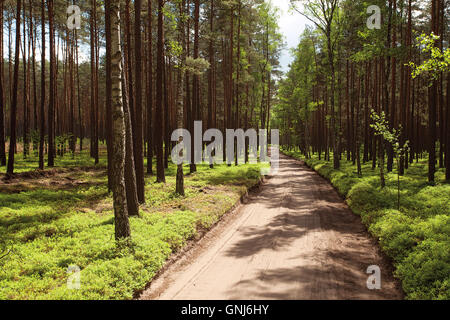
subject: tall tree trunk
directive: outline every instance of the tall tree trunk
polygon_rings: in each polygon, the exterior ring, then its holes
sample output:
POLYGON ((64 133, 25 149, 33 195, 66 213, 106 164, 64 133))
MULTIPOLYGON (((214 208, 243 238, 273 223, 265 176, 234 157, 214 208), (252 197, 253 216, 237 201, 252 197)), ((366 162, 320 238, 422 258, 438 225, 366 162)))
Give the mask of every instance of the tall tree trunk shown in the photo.
MULTIPOLYGON (((429 89, 429 110, 428 118, 429 122, 428 124, 429 128, 428 143, 429 160, 428 167, 428 179, 430 183, 435 183, 436 161, 436 120, 437 122, 436 115, 437 94, 438 80, 433 80, 430 88, 429 89)), ((439 35, 438 14, 438 7, 439 9, 438 0, 432 0, 432 13, 431 18, 432 30, 435 35, 439 35)))
POLYGON ((163 89, 164 55, 164 29, 163 20, 164 12, 163 14, 164 0, 158 0, 158 31, 157 54, 157 67, 156 90, 156 103, 155 126, 155 133, 154 133, 157 158, 157 183, 165 183, 165 177, 163 155, 163 132, 162 128, 163 118, 163 89))
POLYGON ((98 85, 97 72, 97 67, 96 36, 96 0, 91 0, 90 28, 90 48, 91 82, 91 101, 90 105, 91 109, 91 131, 90 129, 91 135, 91 157, 95 159, 95 164, 98 164, 99 161, 98 156, 98 117, 97 113, 98 109, 97 89, 98 85))
MULTIPOLYGON (((112 114, 112 102, 111 89, 112 91, 111 82, 111 65, 112 61, 111 52, 111 24, 110 7, 105 3, 105 27, 106 49, 106 64, 105 68, 106 76, 106 97, 105 101, 106 117, 106 131, 107 153, 108 164, 107 168, 108 176, 108 190, 112 192, 112 174, 113 176, 112 167, 113 150, 112 137, 112 123, 113 119, 112 114)), ((78 54, 77 56, 77 65, 78 63, 78 54)))
MULTIPOLYGON (((195 74, 193 75, 192 94, 192 115, 193 121, 191 124, 191 133, 195 132, 194 131, 194 125, 195 121, 199 120, 200 98, 200 83, 199 85, 200 79, 199 75, 195 74)), ((199 27, 200 5, 200 0, 195 0, 194 3, 194 51, 193 58, 198 60, 199 56, 199 27)), ((195 143, 191 143, 191 156, 192 158, 190 166, 190 172, 193 173, 197 171, 197 167, 195 161, 196 157, 195 150, 195 143)), ((200 152, 202 150, 197 150, 200 152)))
MULTIPOLYGON (((5 108, 4 106, 5 102, 4 91, 4 70, 3 65, 4 65, 3 42, 3 36, 4 32, 2 31, 0 34, 0 166, 5 166, 6 164, 5 136, 4 117, 5 108)), ((0 5, 0 24, 3 28, 3 16, 4 2, 2 1, 0 5)))
POLYGON ((135 38, 134 36, 135 44, 135 72, 136 88, 135 95, 136 99, 135 102, 135 114, 136 130, 133 131, 134 135, 134 141, 136 141, 134 154, 135 156, 135 161, 136 179, 138 200, 141 204, 145 203, 145 191, 143 151, 143 120, 142 97, 142 52, 141 29, 141 7, 142 5, 141 0, 135 0, 135 38))
POLYGON ((112 126, 113 158, 112 168, 113 180, 112 186, 114 207, 115 223, 115 236, 116 240, 130 237, 131 233, 128 218, 126 192, 124 175, 125 157, 125 126, 122 93, 122 70, 121 57, 122 55, 120 43, 120 0, 106 0, 105 3, 110 8, 106 10, 106 14, 110 13, 111 26, 105 26, 111 29, 111 93, 113 121, 112 126))
MULTIPOLYGON (((16 28, 15 51, 15 56, 14 73, 12 99, 10 118, 10 128, 11 132, 10 139, 9 153, 7 169, 7 174, 11 176, 14 172, 14 161, 16 142, 16 126, 17 108, 18 90, 19 66, 20 36, 20 30, 21 0, 17 0, 16 19, 16 28)), ((50 2, 53 0, 49 0, 50 2)))
MULTIPOLYGON (((213 88, 214 66, 215 62, 214 55, 214 39, 213 35, 214 17, 214 0, 210 0, 210 15, 209 19, 210 25, 209 33, 210 31, 209 47, 208 49, 210 68, 208 72, 208 120, 207 129, 212 129, 213 127, 214 110, 213 109, 213 88)), ((211 170, 214 166, 212 159, 209 159, 210 163, 211 170)))
POLYGON ((75 96, 74 91, 75 93, 74 82, 74 43, 74 31, 71 32, 69 54, 70 58, 69 63, 69 79, 70 101, 69 109, 70 115, 69 123, 70 137, 70 148, 72 153, 72 157, 76 156, 75 155, 76 147, 75 120, 75 106, 74 102, 75 96))
POLYGON ((33 2, 34 1, 30 0, 30 35, 32 43, 32 66, 33 72, 32 70, 33 76, 33 110, 34 116, 33 127, 36 132, 38 129, 37 102, 37 91, 36 68, 36 43, 37 39, 36 35, 37 33, 37 29, 34 25, 35 21, 33 21, 33 2))
POLYGON ((48 167, 54 167, 55 147, 54 139, 55 135, 54 127, 55 113, 55 103, 56 95, 55 88, 56 90, 55 79, 56 74, 55 69, 55 50, 54 23, 53 0, 48 0, 49 31, 50 51, 50 70, 49 77, 50 81, 49 88, 49 97, 48 120, 48 167))
MULTIPOLYGON (((28 72, 27 63, 27 59, 28 59, 27 55, 26 18, 26 3, 23 3, 24 8, 23 9, 23 45, 22 49, 23 63, 23 98, 22 102, 23 108, 23 127, 22 131, 23 135, 23 158, 26 159, 28 154, 28 126, 29 128, 28 119, 28 92, 27 87, 28 83, 27 78, 27 70, 28 72)), ((20 32, 20 30, 16 30, 16 32, 20 32)))
POLYGON ((153 106, 154 102, 153 93, 153 38, 152 15, 152 0, 148 0, 148 13, 147 17, 148 23, 148 39, 147 56, 148 62, 147 79, 148 83, 147 100, 147 161, 147 174, 153 174, 153 134, 152 130, 153 126, 152 122, 153 118, 153 106))
POLYGON ((130 216, 139 216, 139 202, 137 194, 136 174, 135 167, 134 152, 133 148, 134 146, 133 142, 134 138, 132 128, 129 104, 129 95, 127 92, 127 82, 126 75, 124 70, 122 70, 123 105, 125 126, 125 133, 126 137, 125 146, 125 182, 127 198, 128 214, 130 216))
MULTIPOLYGON (((83 140, 84 136, 83 129, 82 115, 81 102, 81 95, 80 80, 79 65, 78 44, 78 37, 77 30, 75 30, 75 44, 76 56, 77 78, 77 93, 78 113, 79 137, 80 141, 79 142, 79 146, 80 154, 82 153, 83 149, 83 140)), ((111 120, 111 125, 112 123, 112 118, 111 120)))
POLYGON ((39 154, 39 169, 44 170, 44 153, 45 131, 45 97, 45 62, 46 64, 45 55, 46 50, 45 31, 45 5, 46 4, 42 3, 41 12, 41 33, 42 37, 41 42, 42 40, 41 59, 41 89, 40 112, 40 131, 39 154))
MULTIPOLYGON (((186 100, 185 99, 184 85, 183 81, 184 77, 180 67, 178 69, 177 94, 178 99, 177 104, 178 104, 176 118, 177 116, 177 127, 182 129, 184 116, 183 114, 185 106, 184 105, 186 100)), ((183 163, 179 163, 177 167, 176 182, 176 194, 183 196, 185 195, 184 180, 183 163)), ((183 49, 182 60, 182 64, 185 65, 186 58, 185 43, 185 30, 184 21, 182 21, 179 26, 179 40, 181 44, 183 49)), ((179 9, 180 18, 184 14, 185 0, 182 0, 179 9)), ((182 160, 185 154, 180 154, 182 160)))
POLYGON ((446 161, 446 180, 450 182, 450 72, 448 72, 447 75, 447 93, 446 98, 447 96, 446 113, 447 117, 446 118, 446 145, 445 143, 446 149, 445 159, 446 161))

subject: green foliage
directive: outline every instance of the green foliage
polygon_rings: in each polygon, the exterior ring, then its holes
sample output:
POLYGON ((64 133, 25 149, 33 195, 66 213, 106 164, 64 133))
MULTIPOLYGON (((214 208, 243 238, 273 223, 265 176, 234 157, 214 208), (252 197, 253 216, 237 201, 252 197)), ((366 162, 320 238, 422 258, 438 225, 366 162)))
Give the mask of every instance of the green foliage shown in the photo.
POLYGON ((441 50, 439 47, 435 46, 435 42, 440 39, 440 37, 431 33, 429 36, 424 33, 417 38, 417 47, 422 50, 423 53, 429 54, 429 58, 424 61, 421 65, 417 65, 413 62, 410 62, 409 65, 412 69, 412 73, 413 79, 421 75, 425 76, 434 80, 437 80, 442 72, 446 72, 450 71, 450 49, 441 50))
MULTIPOLYGON (((409 151, 409 141, 406 141, 403 146, 400 146, 400 137, 402 128, 396 129, 394 128, 390 129, 390 125, 386 118, 384 111, 379 116, 372 108, 371 113, 371 117, 374 123, 370 125, 375 131, 375 135, 380 136, 392 146, 393 153, 397 163, 398 170, 399 170, 400 164, 400 157, 409 151)), ((397 174, 397 182, 398 186, 397 191, 398 195, 397 204, 397 208, 400 209, 400 172, 398 171, 397 174)), ((380 166, 384 166, 384 164, 380 162, 380 166)), ((380 186, 384 187, 383 182, 382 182, 380 186)), ((380 171, 383 176, 383 170, 380 171)), ((384 177, 382 176, 381 179, 383 181, 384 177)))
MULTIPOLYGON (((363 222, 378 240, 382 249, 392 260, 396 268, 395 275, 401 282, 404 291, 408 299, 450 299, 450 184, 438 184, 432 187, 427 184, 426 163, 421 162, 411 165, 407 175, 403 177, 402 200, 400 210, 397 209, 397 176, 393 173, 386 174, 386 188, 379 188, 377 173, 371 169, 371 164, 362 165, 363 177, 359 177, 351 162, 342 161, 340 170, 333 170, 332 158, 330 163, 315 157, 305 160, 307 164, 323 176, 331 181, 341 195, 345 196, 350 207, 354 213, 360 215, 363 222)), ((300 152, 296 151, 283 151, 289 155, 304 160, 300 152)), ((444 171, 440 170, 437 174, 438 180, 444 182, 444 171)))
POLYGON ((199 58, 195 59, 192 57, 187 57, 185 63, 185 67, 187 71, 191 73, 199 76, 203 74, 204 72, 210 68, 210 65, 208 61, 203 58, 199 58))

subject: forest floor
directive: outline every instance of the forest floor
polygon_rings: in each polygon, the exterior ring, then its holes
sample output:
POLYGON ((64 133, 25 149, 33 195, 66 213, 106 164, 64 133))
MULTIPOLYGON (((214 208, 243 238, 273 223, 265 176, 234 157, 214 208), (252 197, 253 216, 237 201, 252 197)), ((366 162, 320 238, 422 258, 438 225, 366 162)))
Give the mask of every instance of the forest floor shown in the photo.
POLYGON ((237 167, 217 166, 212 170, 207 166, 198 166, 198 172, 185 177, 186 197, 180 197, 175 194, 175 183, 176 167, 170 163, 166 173, 167 184, 157 184, 154 177, 146 176, 146 204, 141 207, 141 218, 130 217, 132 245, 128 247, 118 245, 114 240, 114 219, 111 196, 107 189, 106 164, 106 152, 102 147, 99 166, 95 166, 86 151, 73 157, 70 153, 56 159, 56 167, 43 171, 35 170, 38 158, 33 155, 24 161, 22 154, 17 154, 16 173, 11 179, 0 173, 0 300, 7 299, 132 299, 147 285, 173 255, 183 249, 189 241, 199 238, 239 202, 249 189, 259 184, 261 177, 261 165, 245 165, 237 167), (69 267, 79 268, 80 289, 70 289, 66 282, 73 274, 68 272, 69 267))
POLYGON ((182 300, 215 299, 290 299, 401 299, 404 295, 392 275, 392 267, 388 260, 383 257, 375 240, 367 232, 359 217, 352 212, 328 182, 299 161, 281 155, 279 173, 266 181, 261 191, 251 196, 234 214, 227 217, 180 260, 169 267, 142 295, 140 299, 178 299, 182 300), (378 265, 381 269, 382 290, 368 290, 367 283, 369 276, 366 272, 370 265, 378 265))

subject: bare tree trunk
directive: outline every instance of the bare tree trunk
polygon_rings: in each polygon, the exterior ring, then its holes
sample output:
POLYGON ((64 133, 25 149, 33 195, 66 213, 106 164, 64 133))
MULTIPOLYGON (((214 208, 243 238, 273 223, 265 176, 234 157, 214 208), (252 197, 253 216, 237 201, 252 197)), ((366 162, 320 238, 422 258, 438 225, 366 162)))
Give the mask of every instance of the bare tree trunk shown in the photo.
POLYGON ((152 19, 152 0, 148 0, 148 14, 147 18, 148 22, 148 45, 147 49, 148 61, 148 67, 147 74, 148 78, 147 107, 147 174, 153 174, 153 133, 152 129, 153 107, 154 102, 153 93, 153 50, 152 19))
MULTIPOLYGON (((191 132, 193 132, 194 125, 194 121, 201 120, 199 117, 200 101, 200 77, 194 73, 193 77, 192 92, 192 116, 193 120, 191 124, 191 132)), ((199 23, 200 1, 196 0, 194 2, 194 53, 193 55, 194 59, 199 58, 199 23)), ((191 148, 191 156, 192 158, 190 166, 190 172, 193 173, 197 171, 197 167, 195 163, 195 145, 196 144, 192 143, 191 148)))
MULTIPOLYGON (((83 140, 84 136, 83 129, 82 115, 81 104, 81 98, 80 81, 79 66, 78 45, 78 35, 76 29, 75 32, 75 44, 76 56, 77 76, 77 93, 78 113, 79 128, 79 132, 80 146, 79 144, 80 153, 80 155, 83 150, 83 140)), ((112 124, 112 120, 111 118, 111 122, 112 124)))
POLYGON ((447 93, 446 97, 447 101, 446 112, 447 116, 446 119, 446 151, 445 155, 446 165, 446 180, 450 182, 450 71, 447 75, 447 93))
MULTIPOLYGON (((26 159, 29 151, 28 146, 28 130, 29 126, 28 119, 28 92, 27 87, 28 83, 27 78, 28 72, 27 63, 28 55, 27 57, 26 26, 26 3, 24 3, 23 14, 23 45, 22 49, 23 63, 23 102, 22 100, 23 108, 23 150, 23 158, 26 159)), ((20 30, 16 30, 16 32, 20 32, 20 30)))
POLYGON ((127 81, 126 76, 124 70, 122 70, 123 104, 125 127, 125 133, 126 137, 125 146, 126 151, 125 154, 125 182, 127 198, 128 212, 128 216, 139 216, 139 203, 137 193, 136 176, 133 145, 133 134, 130 113, 129 102, 127 90, 127 81))
MULTIPOLYGON (((177 94, 178 99, 177 104, 177 124, 178 128, 183 128, 183 122, 184 116, 183 112, 185 107, 184 105, 185 103, 184 80, 183 82, 184 77, 183 73, 179 67, 178 69, 177 94)), ((183 163, 181 163, 177 166, 176 185, 176 193, 181 196, 185 196, 184 181, 183 163)), ((184 65, 186 60, 185 41, 185 30, 184 21, 181 21, 179 28, 179 34, 180 42, 183 48, 182 63, 184 65)), ((181 17, 184 14, 185 0, 182 0, 179 11, 181 17)), ((179 156, 183 159, 183 153, 179 156)))
MULTIPOLYGON (((208 75, 208 122, 207 129, 213 129, 214 127, 213 121, 215 116, 214 103, 214 67, 215 63, 214 42, 213 32, 214 20, 214 0, 211 0, 210 5, 210 28, 209 53, 209 57, 210 67, 208 75)), ((214 165, 211 158, 210 161, 210 168, 213 169, 214 165)))
MULTIPOLYGON (((3 66, 4 62, 3 47, 3 30, 0 34, 0 166, 5 166, 6 164, 5 136, 4 117, 4 112, 5 108, 4 105, 5 101, 4 92, 4 70, 3 66)), ((0 24, 3 28, 3 16, 4 2, 2 1, 0 5, 0 24)))
POLYGON ((39 169, 44 170, 44 151, 45 129, 45 62, 46 64, 45 57, 46 48, 45 33, 45 5, 46 4, 42 3, 41 14, 41 31, 42 37, 41 66, 41 89, 40 122, 40 131, 39 154, 39 169))
POLYGON ((98 83, 97 78, 97 66, 96 59, 97 61, 96 46, 96 29, 95 25, 96 15, 96 0, 91 0, 90 27, 90 52, 91 80, 91 93, 90 112, 91 116, 90 117, 91 123, 90 134, 91 157, 95 159, 95 163, 98 164, 98 130, 97 131, 98 123, 97 114, 98 104, 96 92, 98 83))
POLYGON ((127 201, 124 174, 125 158, 125 125, 122 95, 122 68, 121 57, 122 55, 120 43, 120 0, 105 0, 107 8, 106 13, 110 15, 111 26, 105 26, 111 29, 111 84, 112 116, 113 120, 112 127, 113 157, 112 169, 113 177, 113 181, 112 185, 114 206, 115 224, 115 236, 116 240, 127 238, 131 235, 127 209, 127 201))
MULTIPOLYGON (((429 89, 429 110, 428 119, 429 133, 428 150, 429 154, 428 173, 428 179, 430 183, 435 183, 436 161, 436 115, 437 93, 438 81, 434 79, 431 86, 429 89)), ((438 0, 432 0, 432 21, 431 19, 432 26, 432 30, 435 35, 439 35, 438 16, 438 0)))
POLYGON ((136 83, 135 98, 136 96, 135 105, 135 124, 136 126, 134 131, 135 151, 134 149, 137 192, 138 199, 141 204, 145 203, 145 190, 143 152, 143 125, 142 92, 142 59, 141 22, 141 7, 142 5, 141 0, 135 0, 134 4, 135 6, 135 38, 134 36, 135 44, 135 77, 136 83))
MULTIPOLYGON (((113 150, 112 139, 112 110, 111 89, 112 91, 111 82, 111 65, 112 61, 111 52, 111 17, 109 12, 110 8, 105 6, 105 22, 105 26, 106 49, 106 65, 105 69, 106 73, 106 98, 105 102, 106 114, 106 130, 107 152, 108 164, 107 168, 108 176, 108 190, 112 192, 112 174, 113 176, 112 167, 113 150), (108 14, 106 14, 106 10, 108 10, 108 14)), ((77 65, 78 63, 78 54, 77 56, 77 65)))
POLYGON ((49 76, 50 80, 49 89, 49 97, 48 120, 48 166, 53 168, 54 164, 55 151, 54 138, 54 130, 55 108, 55 100, 56 96, 55 89, 56 88, 55 81, 55 58, 54 27, 54 23, 53 0, 48 0, 49 31, 50 51, 50 71, 49 76))
POLYGON ((155 131, 154 135, 155 139, 155 144, 157 156, 157 183, 165 183, 165 177, 163 155, 163 132, 162 128, 163 120, 163 83, 164 61, 164 29, 163 20, 164 12, 163 14, 164 0, 158 0, 158 32, 157 55, 157 68, 156 91, 156 106, 155 127, 155 131))
POLYGON ((10 128, 11 132, 10 141, 8 162, 7 171, 8 176, 14 174, 14 161, 16 141, 16 124, 17 108, 19 71, 19 64, 20 36, 20 24, 21 4, 21 0, 17 0, 16 23, 16 29, 15 52, 14 77, 13 82, 13 87, 10 122, 11 122, 10 128))

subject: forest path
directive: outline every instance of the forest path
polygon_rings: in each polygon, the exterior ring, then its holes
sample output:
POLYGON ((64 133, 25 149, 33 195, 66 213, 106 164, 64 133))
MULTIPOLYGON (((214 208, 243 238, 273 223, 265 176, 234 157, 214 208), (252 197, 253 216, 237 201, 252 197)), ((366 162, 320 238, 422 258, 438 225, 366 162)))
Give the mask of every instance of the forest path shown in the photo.
POLYGON ((375 240, 369 236, 359 217, 353 214, 329 183, 299 161, 280 155, 280 172, 267 181, 260 192, 250 196, 249 200, 234 213, 228 216, 180 260, 172 265, 142 294, 141 299, 188 300, 230 300, 279 299, 293 300, 302 299, 402 299, 402 294, 392 276, 392 267, 381 254, 375 240), (381 269, 382 290, 368 290, 367 285, 368 275, 366 271, 369 265, 378 265, 381 269))

